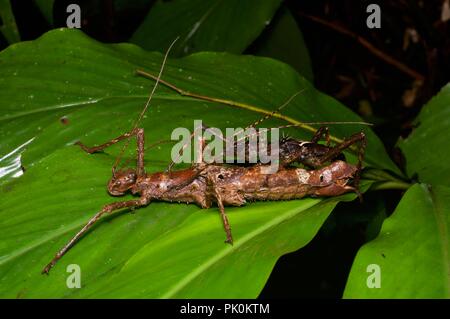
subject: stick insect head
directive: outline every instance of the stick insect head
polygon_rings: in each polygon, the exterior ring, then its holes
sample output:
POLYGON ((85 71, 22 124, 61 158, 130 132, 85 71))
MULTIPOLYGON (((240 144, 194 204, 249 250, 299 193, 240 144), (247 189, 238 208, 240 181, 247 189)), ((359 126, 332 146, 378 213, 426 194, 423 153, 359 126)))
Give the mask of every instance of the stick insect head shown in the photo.
POLYGON ((108 184, 107 188, 109 193, 113 196, 119 196, 123 195, 135 185, 137 179, 137 175, 135 169, 124 169, 122 170, 114 170, 113 175, 108 184))

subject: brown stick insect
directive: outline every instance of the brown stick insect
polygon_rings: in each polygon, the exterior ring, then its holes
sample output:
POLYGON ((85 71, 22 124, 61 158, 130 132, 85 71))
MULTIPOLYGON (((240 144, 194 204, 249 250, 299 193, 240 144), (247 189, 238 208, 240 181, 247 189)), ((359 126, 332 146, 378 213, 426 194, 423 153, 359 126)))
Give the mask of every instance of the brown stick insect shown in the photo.
MULTIPOLYGON (((209 208, 217 204, 226 234, 226 242, 232 244, 233 239, 229 222, 225 212, 225 206, 241 206, 250 201, 273 200, 288 200, 301 198, 305 196, 336 196, 352 191, 358 193, 358 181, 364 154, 365 138, 364 133, 356 134, 334 147, 317 144, 324 135, 329 142, 328 129, 324 128, 318 130, 311 141, 301 141, 291 138, 284 138, 280 144, 280 169, 272 174, 263 174, 266 164, 246 165, 230 165, 198 163, 187 169, 152 173, 146 173, 144 165, 144 129, 137 127, 147 109, 158 84, 161 80, 161 76, 170 48, 165 55, 158 77, 154 77, 156 82, 144 108, 131 131, 99 146, 88 147, 80 142, 75 143, 88 153, 95 153, 123 140, 127 142, 122 151, 128 144, 130 137, 137 137, 137 162, 136 169, 116 169, 120 156, 116 160, 112 170, 112 176, 107 187, 109 194, 113 196, 121 196, 129 192, 135 195, 140 195, 137 199, 107 204, 97 213, 58 251, 54 257, 41 272, 46 275, 56 263, 102 216, 124 208, 136 208, 148 205, 152 201, 161 201, 194 203, 203 208, 209 208), (360 145, 358 166, 353 165, 341 159, 342 151, 358 141, 360 145), (308 169, 291 166, 295 161, 313 169, 308 169)), ((259 121, 251 125, 256 125, 259 121)))

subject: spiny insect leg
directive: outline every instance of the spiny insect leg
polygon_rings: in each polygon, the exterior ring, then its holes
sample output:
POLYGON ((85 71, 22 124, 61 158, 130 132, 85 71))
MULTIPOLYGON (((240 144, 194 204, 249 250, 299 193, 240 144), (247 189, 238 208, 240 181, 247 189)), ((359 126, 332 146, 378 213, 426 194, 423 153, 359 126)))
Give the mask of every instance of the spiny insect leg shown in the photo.
POLYGON ((233 240, 231 231, 231 227, 228 220, 221 197, 216 192, 216 198, 219 209, 223 224, 226 234, 226 238, 225 243, 233 244, 233 240))
POLYGON ((104 214, 112 212, 119 209, 135 207, 144 206, 149 203, 149 199, 145 198, 142 198, 138 200, 133 200, 121 202, 117 202, 105 205, 102 210, 93 216, 80 231, 67 242, 67 244, 60 249, 52 260, 46 265, 42 271, 42 274, 48 274, 51 268, 56 264, 58 260, 62 258, 67 251, 92 227, 104 214))
MULTIPOLYGON (((194 132, 190 134, 189 142, 186 142, 182 147, 179 152, 179 154, 177 158, 177 160, 182 156, 185 150, 190 144, 194 138, 195 136, 196 130, 194 130, 194 132)), ((218 134, 216 134, 213 130, 209 131, 217 138, 221 139, 221 140, 226 146, 227 141, 224 137, 218 134)), ((200 143, 200 151, 203 155, 203 150, 206 146, 206 142, 204 138, 201 138, 200 143)), ((165 170, 169 172, 170 172, 174 166, 175 162, 173 159, 168 166, 169 167, 165 170)), ((207 129, 211 128, 205 125, 203 123, 200 129, 202 131, 202 135, 207 129)), ((195 164, 195 162, 193 166, 197 166, 195 164)))
POLYGON ((144 128, 136 128, 131 131, 123 134, 103 144, 93 147, 89 147, 78 141, 74 144, 81 147, 85 151, 91 154, 97 152, 101 151, 106 148, 132 136, 136 136, 137 142, 137 170, 136 172, 138 176, 142 176, 145 174, 144 159, 144 155, 145 151, 144 147, 145 143, 144 138, 144 128))
POLYGON ((229 223, 228 218, 226 214, 221 195, 217 188, 214 177, 210 175, 207 178, 212 189, 213 196, 217 199, 216 200, 222 220, 223 224, 226 234, 226 238, 225 243, 233 244, 233 240, 231 231, 231 227, 229 223))
POLYGON ((328 146, 330 143, 330 139, 329 128, 325 126, 323 126, 319 128, 314 135, 311 140, 312 143, 318 143, 323 137, 325 134, 326 145, 328 146))
POLYGON ((80 146, 83 150, 90 154, 101 151, 106 148, 117 143, 134 135, 136 135, 138 129, 134 129, 131 131, 123 134, 103 144, 97 146, 91 147, 89 147, 83 144, 83 143, 79 141, 75 142, 75 146, 76 145, 80 146))

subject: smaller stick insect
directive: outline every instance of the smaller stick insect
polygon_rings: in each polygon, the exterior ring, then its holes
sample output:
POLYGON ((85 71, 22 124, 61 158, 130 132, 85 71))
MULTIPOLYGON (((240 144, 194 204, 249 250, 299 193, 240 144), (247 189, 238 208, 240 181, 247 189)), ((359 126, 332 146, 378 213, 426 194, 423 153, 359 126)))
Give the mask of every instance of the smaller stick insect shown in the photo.
MULTIPOLYGON (((359 181, 367 143, 365 134, 362 131, 354 134, 333 146, 330 146, 330 139, 329 128, 326 126, 321 126, 314 134, 310 141, 306 141, 287 136, 282 139, 279 144, 279 159, 281 167, 286 167, 295 163, 301 164, 307 167, 315 169, 320 168, 338 159, 345 160, 343 151, 352 147, 353 145, 358 144, 357 154, 358 158, 357 167, 357 171, 355 175, 353 184, 361 202, 362 200, 361 194, 358 190, 359 181), (317 143, 325 136, 326 145, 317 143)), ((236 132, 232 137, 233 138, 238 134, 250 128, 255 128, 264 121, 272 117, 289 103, 304 90, 301 90, 291 96, 288 100, 275 110, 240 131, 236 132)), ((303 126, 310 124, 350 124, 373 125, 365 122, 317 122, 309 123, 303 122, 300 124, 293 124, 276 127, 276 129, 303 126)), ((162 81, 162 83, 178 92, 184 92, 181 94, 208 100, 217 100, 208 97, 183 91, 167 81, 162 81)), ((249 163, 250 151, 249 145, 245 143, 245 158, 244 163, 249 163)), ((137 74, 154 79, 157 78, 148 72, 137 70, 137 74)), ((237 143, 242 141, 238 139, 233 145, 234 149, 234 154, 237 153, 236 149, 237 143)), ((172 168, 176 161, 172 160, 168 167, 169 172, 172 168)), ((253 134, 259 135, 262 132, 267 131, 267 129, 261 129, 253 134)), ((180 151, 180 157, 188 145, 187 142, 180 151)), ((200 130, 204 131, 210 128, 203 124, 200 130)), ((228 145, 228 141, 224 140, 222 136, 216 136, 228 145)), ((190 138, 193 139, 195 132, 191 134, 190 138)), ((251 135, 242 137, 246 139, 252 136, 251 135)), ((214 135, 214 131, 209 131, 214 135)), ((268 148, 270 151, 270 144, 268 148)))
MULTIPOLYGON (((141 196, 137 199, 112 203, 106 205, 86 223, 84 227, 68 242, 42 270, 42 274, 48 274, 50 270, 65 253, 104 215, 120 209, 142 207, 155 200, 161 201, 195 203, 203 208, 210 208, 214 203, 218 206, 226 234, 226 242, 232 244, 233 240, 230 225, 224 209, 225 205, 239 206, 244 205, 247 201, 264 200, 285 200, 301 198, 308 195, 317 196, 336 196, 352 191, 357 191, 354 186, 349 185, 361 168, 340 160, 335 160, 328 165, 314 170, 309 170, 293 167, 288 167, 288 162, 302 161, 301 152, 295 157, 285 156, 284 165, 280 170, 273 174, 263 174, 264 165, 258 164, 250 167, 238 166, 229 166, 201 163, 188 169, 147 174, 144 165, 144 129, 136 127, 148 106, 158 83, 157 80, 148 100, 133 129, 117 138, 96 147, 88 147, 80 142, 76 143, 84 150, 90 153, 94 153, 125 139, 135 136, 137 140, 137 169, 116 170, 118 159, 113 167, 113 175, 108 184, 108 192, 113 196, 121 196, 128 192, 141 196)), ((343 148, 341 147, 330 153, 330 147, 324 151, 318 150, 319 155, 332 154, 312 162, 308 155, 310 166, 317 167, 335 159, 343 148)), ((286 151, 299 149, 286 139, 286 151)), ((160 78, 169 52, 170 47, 164 58, 158 79, 160 78)), ((324 133, 320 132, 312 141, 313 145, 324 133)), ((303 149, 306 142, 298 146, 303 149)))

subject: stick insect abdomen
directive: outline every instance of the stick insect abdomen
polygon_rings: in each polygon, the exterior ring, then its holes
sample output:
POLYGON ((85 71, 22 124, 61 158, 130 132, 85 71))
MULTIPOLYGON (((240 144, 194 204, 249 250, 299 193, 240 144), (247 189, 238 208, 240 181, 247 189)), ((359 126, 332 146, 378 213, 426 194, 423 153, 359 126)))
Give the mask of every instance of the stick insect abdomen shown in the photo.
POLYGON ((258 165, 250 167, 240 167, 232 166, 230 167, 211 165, 205 170, 208 175, 213 176, 215 182, 214 186, 219 193, 225 205, 239 206, 248 201, 300 199, 307 195, 318 196, 336 196, 355 190, 349 184, 357 171, 357 167, 346 162, 342 161, 336 161, 331 164, 323 168, 315 170, 307 170, 300 168, 290 167, 281 169, 274 174, 264 174, 264 165, 258 165))

